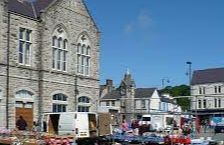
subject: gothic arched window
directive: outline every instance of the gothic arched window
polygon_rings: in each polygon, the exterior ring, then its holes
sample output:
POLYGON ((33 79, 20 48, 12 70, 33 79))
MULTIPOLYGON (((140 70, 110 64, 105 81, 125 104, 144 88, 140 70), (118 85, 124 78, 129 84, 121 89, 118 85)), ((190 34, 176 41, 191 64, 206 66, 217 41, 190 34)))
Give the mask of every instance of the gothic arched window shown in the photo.
POLYGON ((68 46, 68 42, 67 37, 64 30, 60 27, 56 29, 53 35, 52 40, 52 67, 53 69, 63 71, 67 71, 67 60, 68 46))
POLYGON ((80 37, 78 41, 77 48, 77 64, 76 62, 77 66, 77 73, 81 75, 88 76, 90 75, 90 57, 91 59, 90 52, 91 50, 90 43, 87 37, 85 36, 87 35, 84 35, 80 36, 80 37))

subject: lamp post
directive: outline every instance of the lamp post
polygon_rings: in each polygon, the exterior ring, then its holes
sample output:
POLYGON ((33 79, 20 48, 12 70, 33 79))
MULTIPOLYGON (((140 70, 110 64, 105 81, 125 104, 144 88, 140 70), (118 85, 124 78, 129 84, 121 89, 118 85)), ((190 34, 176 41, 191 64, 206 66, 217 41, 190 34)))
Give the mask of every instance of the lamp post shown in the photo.
MULTIPOLYGON (((192 62, 188 61, 186 63, 188 66, 188 70, 187 74, 189 78, 189 90, 190 88, 189 92, 190 94, 188 95, 191 95, 191 83, 192 69, 192 62)), ((191 110, 191 103, 190 101, 190 106, 189 110, 191 110)), ((192 100, 191 99, 191 101, 192 101, 192 100)))
POLYGON ((189 88, 191 84, 191 77, 192 73, 191 75, 192 69, 192 62, 188 61, 185 63, 188 65, 188 69, 189 83, 189 88))
MULTIPOLYGON (((188 73, 187 73, 189 78, 189 82, 190 94, 191 96, 191 86, 192 72, 192 62, 188 61, 186 63, 188 66, 188 73)), ((198 120, 197 111, 197 96, 195 96, 194 106, 195 112, 195 134, 197 138, 197 132, 198 134, 197 129, 197 124, 198 120)), ((191 102, 193 106, 192 100, 191 98, 190 105, 190 110, 191 108, 191 102)), ((191 109, 191 113, 192 115, 192 111, 191 109)), ((191 119, 191 114, 190 117, 191 119)))

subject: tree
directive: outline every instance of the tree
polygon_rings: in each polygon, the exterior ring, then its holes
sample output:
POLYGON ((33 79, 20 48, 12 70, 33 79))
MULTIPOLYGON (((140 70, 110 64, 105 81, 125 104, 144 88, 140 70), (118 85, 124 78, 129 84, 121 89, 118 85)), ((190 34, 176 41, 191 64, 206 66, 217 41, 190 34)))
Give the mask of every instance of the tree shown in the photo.
MULTIPOLYGON (((190 96, 190 87, 186 85, 179 85, 181 86, 177 86, 171 87, 173 86, 168 86, 161 90, 159 91, 162 93, 168 93, 172 96, 174 97, 179 96, 190 96)), ((181 106, 181 107, 183 111, 191 109, 190 108, 190 99, 185 97, 181 98, 176 98, 176 101, 179 106, 181 106)))

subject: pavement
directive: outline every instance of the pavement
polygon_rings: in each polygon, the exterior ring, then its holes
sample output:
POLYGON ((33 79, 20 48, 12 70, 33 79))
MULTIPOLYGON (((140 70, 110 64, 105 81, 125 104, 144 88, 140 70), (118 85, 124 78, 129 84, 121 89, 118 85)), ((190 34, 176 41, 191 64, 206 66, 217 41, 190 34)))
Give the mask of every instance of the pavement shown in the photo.
POLYGON ((214 129, 210 128, 212 129, 209 129, 202 131, 196 135, 197 138, 210 139, 217 141, 223 141, 224 143, 224 133, 214 133, 214 129))

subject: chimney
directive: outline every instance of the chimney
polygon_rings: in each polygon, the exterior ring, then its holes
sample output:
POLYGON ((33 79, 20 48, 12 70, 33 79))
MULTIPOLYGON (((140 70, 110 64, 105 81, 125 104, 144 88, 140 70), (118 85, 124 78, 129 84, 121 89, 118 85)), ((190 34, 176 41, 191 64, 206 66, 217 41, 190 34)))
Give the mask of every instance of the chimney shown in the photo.
POLYGON ((111 86, 112 88, 113 84, 113 80, 107 79, 106 82, 106 86, 111 86))
POLYGON ((106 82, 107 91, 110 92, 113 90, 113 80, 107 79, 106 82))

